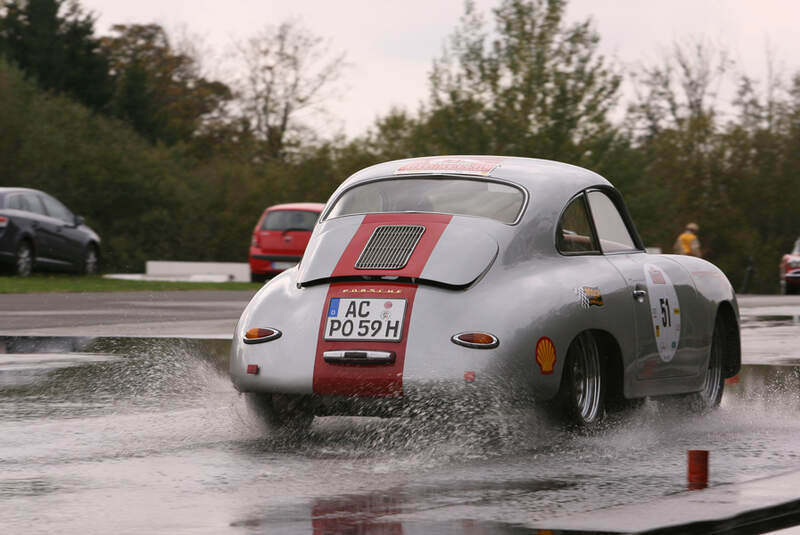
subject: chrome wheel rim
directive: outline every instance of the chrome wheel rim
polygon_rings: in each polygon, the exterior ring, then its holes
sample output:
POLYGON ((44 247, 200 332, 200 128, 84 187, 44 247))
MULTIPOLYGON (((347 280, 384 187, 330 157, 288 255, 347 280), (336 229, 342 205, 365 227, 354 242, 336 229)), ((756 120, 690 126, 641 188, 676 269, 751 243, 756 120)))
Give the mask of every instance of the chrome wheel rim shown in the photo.
POLYGON ((578 340, 578 350, 572 363, 572 374, 574 385, 576 407, 582 421, 591 422, 597 418, 600 410, 601 390, 601 375, 598 348, 589 334, 582 334, 578 340))
POLYGON ((703 402, 710 407, 714 405, 719 395, 722 375, 722 365, 721 344, 719 338, 719 334, 715 331, 714 338, 709 359, 709 363, 701 392, 703 396, 703 402))
POLYGON ((17 270, 17 274, 21 276, 26 276, 30 275, 32 267, 32 256, 30 246, 24 244, 19 247, 17 254, 16 264, 17 270))

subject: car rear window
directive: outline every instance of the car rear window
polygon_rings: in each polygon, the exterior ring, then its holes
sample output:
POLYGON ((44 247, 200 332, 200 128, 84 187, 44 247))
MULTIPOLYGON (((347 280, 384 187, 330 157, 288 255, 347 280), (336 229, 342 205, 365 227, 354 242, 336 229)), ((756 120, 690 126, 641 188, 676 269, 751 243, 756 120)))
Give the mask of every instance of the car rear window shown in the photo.
POLYGON ((508 224, 514 223, 518 218, 525 203, 525 193, 519 188, 508 184, 484 180, 435 177, 437 178, 397 178, 374 181, 362 184, 347 190, 340 196, 325 217, 330 218, 362 213, 411 212, 430 212, 483 217, 490 218, 508 224))
POLYGON ((319 212, 300 210, 273 210, 268 213, 262 224, 261 230, 270 230, 287 231, 291 230, 300 231, 312 231, 319 216, 319 212))
POLYGON ((6 208, 24 211, 30 211, 29 207, 27 202, 23 196, 19 194, 14 194, 16 195, 11 195, 6 198, 6 208))

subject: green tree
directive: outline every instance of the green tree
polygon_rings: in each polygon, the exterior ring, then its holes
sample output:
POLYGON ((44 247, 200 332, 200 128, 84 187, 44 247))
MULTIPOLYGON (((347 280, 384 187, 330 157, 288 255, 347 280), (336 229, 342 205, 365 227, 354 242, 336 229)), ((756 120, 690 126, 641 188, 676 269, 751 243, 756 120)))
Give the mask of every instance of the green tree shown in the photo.
POLYGON ((566 0, 504 0, 494 11, 495 31, 488 32, 483 18, 472 1, 468 1, 460 25, 451 37, 442 57, 435 62, 430 76, 431 99, 427 125, 428 135, 437 152, 472 152, 544 157, 593 166, 602 159, 616 133, 606 117, 616 102, 621 77, 597 51, 599 38, 590 21, 569 25, 564 19, 566 0))
POLYGON ((105 110, 111 95, 111 82, 108 72, 108 63, 94 34, 94 16, 84 12, 77 1, 53 0, 0 0, 0 52, 10 61, 16 64, 29 76, 35 79, 43 89, 65 94, 95 110, 105 110))
POLYGON ((298 118, 301 113, 310 109, 321 108, 325 100, 330 96, 346 65, 344 54, 332 52, 329 42, 312 34, 294 22, 285 22, 277 26, 266 26, 257 34, 238 45, 239 55, 246 74, 237 84, 238 99, 242 105, 242 120, 247 121, 248 129, 259 141, 258 149, 254 157, 260 160, 281 159, 298 150, 313 137, 313 132, 298 118))
POLYGON ((162 141, 168 144, 191 140, 194 135, 202 129, 211 116, 220 113, 232 96, 230 88, 222 82, 209 79, 202 74, 199 60, 187 52, 176 49, 163 27, 156 24, 113 25, 112 35, 102 38, 102 47, 110 62, 111 72, 115 79, 115 89, 112 104, 113 115, 128 122, 141 134, 152 141, 162 141))

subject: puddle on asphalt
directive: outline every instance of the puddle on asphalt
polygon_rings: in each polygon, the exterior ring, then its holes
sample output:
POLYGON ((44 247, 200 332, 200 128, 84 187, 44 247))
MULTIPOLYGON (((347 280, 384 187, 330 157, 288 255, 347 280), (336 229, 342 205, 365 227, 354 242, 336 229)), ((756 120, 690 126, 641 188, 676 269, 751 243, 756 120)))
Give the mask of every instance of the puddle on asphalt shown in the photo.
POLYGON ((780 404, 789 409, 794 408, 800 408, 800 362, 794 359, 786 359, 785 362, 771 361, 775 364, 765 365, 743 365, 739 373, 736 377, 726 381, 724 393, 726 401, 733 405, 746 404, 780 404))
MULTIPOLYGON (((93 395, 104 392, 122 394, 135 392, 139 395, 151 394, 157 396, 166 391, 185 392, 212 375, 226 380, 230 340, 147 338, 17 337, 0 337, 0 386, 7 396, 17 390, 19 394, 61 392, 62 396, 91 394, 81 400, 91 403, 93 395)), ((756 364, 760 356, 750 354, 737 377, 727 382, 725 396, 734 403, 769 399, 778 396, 800 406, 800 356, 786 350, 764 359, 764 364, 756 364)), ((798 321, 800 316, 758 316, 758 324, 785 325, 798 321)))
MULTIPOLYGON (((122 507, 109 496, 131 495, 140 501, 156 495, 159 502, 177 500, 178 522, 188 524, 216 507, 224 509, 227 532, 429 534, 601 533, 538 530, 512 523, 549 518, 682 491, 685 449, 709 444, 726 464, 715 465, 715 481, 734 482, 740 477, 753 478, 797 460, 796 417, 800 402, 800 363, 782 352, 786 365, 745 364, 736 381, 726 385, 722 411, 714 417, 674 415, 652 403, 599 436, 582 436, 542 427, 535 417, 529 426, 510 417, 501 419, 496 438, 473 424, 437 436, 438 421, 405 422, 324 418, 304 437, 286 443, 264 435, 243 419, 244 405, 227 378, 228 340, 92 338, 0 338, 0 423, 5 423, 5 466, 15 469, 0 480, 0 498, 16 499, 33 511, 27 496, 38 500, 54 494, 69 518, 80 518, 86 506, 125 514, 129 504, 122 507), (22 365, 34 370, 35 381, 13 380, 12 367, 22 365), (108 487, 110 463, 123 480, 118 487, 108 487)), ((15 525, 27 525, 27 516, 15 525)))
POLYGON ((755 316, 741 316, 741 323, 743 327, 763 326, 794 325, 800 325, 800 315, 759 315, 755 316))
POLYGON ((558 530, 539 529, 495 521, 480 521, 472 519, 454 520, 444 522, 397 519, 401 516, 456 505, 467 507, 498 499, 497 492, 509 495, 574 487, 574 483, 554 480, 525 480, 490 483, 481 481, 472 486, 467 482, 461 482, 456 486, 410 486, 360 494, 351 494, 313 500, 310 504, 281 509, 269 514, 231 522, 231 527, 258 532, 266 528, 284 533, 307 533, 310 518, 312 533, 393 534, 466 535, 561 535, 622 535, 618 532, 558 530))
POLYGON ((168 402, 174 406, 186 406, 208 394, 210 383, 224 383, 228 388, 227 367, 230 342, 225 340, 53 337, 0 337, 0 395, 13 403, 0 405, 0 420, 17 420, 42 416, 57 417, 61 416, 74 417, 118 410, 122 407, 158 407, 168 402))

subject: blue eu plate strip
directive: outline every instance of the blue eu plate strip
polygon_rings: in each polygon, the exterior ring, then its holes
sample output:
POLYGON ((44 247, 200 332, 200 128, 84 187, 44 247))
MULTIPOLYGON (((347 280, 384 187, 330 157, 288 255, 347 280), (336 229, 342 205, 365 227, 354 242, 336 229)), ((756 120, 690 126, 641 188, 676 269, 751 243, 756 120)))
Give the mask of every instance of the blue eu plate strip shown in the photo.
POLYGON ((338 315, 338 311, 340 298, 331 298, 328 313, 328 317, 337 317, 338 315))

